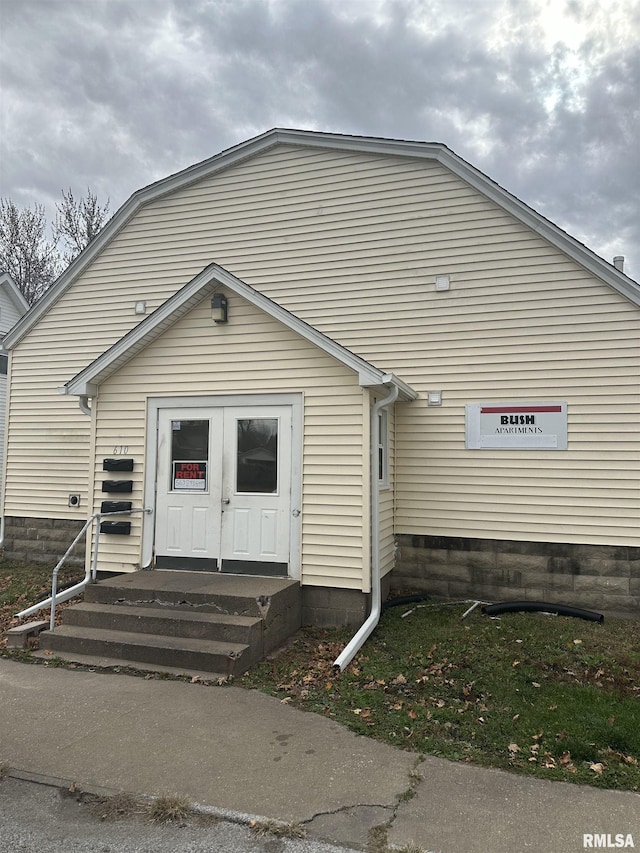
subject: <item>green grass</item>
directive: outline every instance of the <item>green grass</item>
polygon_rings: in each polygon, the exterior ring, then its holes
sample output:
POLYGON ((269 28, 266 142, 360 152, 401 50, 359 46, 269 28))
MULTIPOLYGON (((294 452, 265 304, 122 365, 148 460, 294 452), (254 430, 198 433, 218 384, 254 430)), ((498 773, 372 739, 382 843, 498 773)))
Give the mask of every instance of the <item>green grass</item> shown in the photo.
MULTIPOLYGON (((18 624, 14 619, 15 614, 51 594, 52 565, 25 564, 4 560, 0 560, 0 653, 15 655, 20 653, 7 652, 4 640, 4 632, 13 624, 18 624)), ((82 568, 65 566, 60 570, 58 582, 59 587, 71 581, 80 580, 85 576, 82 568)), ((47 608, 31 616, 33 620, 49 618, 50 610, 47 608)))
MULTIPOLYGON (((235 683, 274 694, 284 701, 335 719, 357 732, 415 752, 512 770, 519 773, 640 792, 640 621, 606 620, 603 625, 575 619, 534 614, 507 614, 493 620, 475 611, 461 622, 465 606, 424 606, 414 607, 386 610, 376 631, 344 673, 334 671, 333 662, 353 632, 307 629, 277 658, 263 662, 235 683)), ((18 564, 2 560, 0 564, 0 654, 28 660, 29 652, 6 650, 3 635, 17 612, 50 593, 51 566, 18 564)), ((80 579, 81 570, 65 567, 60 572, 60 584, 80 579)))
POLYGON ((351 634, 308 629, 274 660, 264 662, 242 678, 241 683, 271 693, 292 704, 333 718, 355 731, 416 752, 512 770, 516 772, 610 788, 640 790, 640 623, 611 619, 602 624, 539 614, 507 614, 493 620, 476 611, 461 622, 465 607, 420 606, 405 618, 401 617, 410 607, 386 610, 377 629, 345 673, 335 672, 332 664, 351 634))

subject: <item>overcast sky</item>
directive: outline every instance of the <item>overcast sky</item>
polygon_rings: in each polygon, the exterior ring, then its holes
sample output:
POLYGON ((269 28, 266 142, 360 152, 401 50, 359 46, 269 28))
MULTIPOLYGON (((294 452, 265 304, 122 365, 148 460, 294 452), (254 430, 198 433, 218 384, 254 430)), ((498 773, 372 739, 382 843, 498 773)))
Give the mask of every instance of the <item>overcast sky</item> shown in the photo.
POLYGON ((275 126, 441 142, 608 260, 625 254, 627 274, 640 279, 640 0, 0 0, 1 137, 0 194, 20 207, 42 203, 52 217, 63 187, 81 196, 89 186, 114 212, 135 190, 275 126))

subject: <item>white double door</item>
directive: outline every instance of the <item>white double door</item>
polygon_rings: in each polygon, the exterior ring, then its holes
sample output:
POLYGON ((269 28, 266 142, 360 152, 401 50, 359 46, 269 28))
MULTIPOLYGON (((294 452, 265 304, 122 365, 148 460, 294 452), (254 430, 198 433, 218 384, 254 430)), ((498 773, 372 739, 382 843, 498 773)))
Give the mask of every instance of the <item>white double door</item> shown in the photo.
POLYGON ((158 409, 158 419, 155 542, 156 566, 163 568, 199 569, 261 574, 287 574, 290 547, 291 465, 291 408, 287 406, 158 409))

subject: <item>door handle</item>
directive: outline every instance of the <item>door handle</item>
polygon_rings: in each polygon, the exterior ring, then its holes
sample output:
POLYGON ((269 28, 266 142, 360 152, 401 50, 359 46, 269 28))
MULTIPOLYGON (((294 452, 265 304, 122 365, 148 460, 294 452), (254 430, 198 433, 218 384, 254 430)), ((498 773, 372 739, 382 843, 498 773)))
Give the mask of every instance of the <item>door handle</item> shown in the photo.
POLYGON ((230 499, 226 498, 224 499, 222 499, 222 503, 226 505, 230 504, 230 499))

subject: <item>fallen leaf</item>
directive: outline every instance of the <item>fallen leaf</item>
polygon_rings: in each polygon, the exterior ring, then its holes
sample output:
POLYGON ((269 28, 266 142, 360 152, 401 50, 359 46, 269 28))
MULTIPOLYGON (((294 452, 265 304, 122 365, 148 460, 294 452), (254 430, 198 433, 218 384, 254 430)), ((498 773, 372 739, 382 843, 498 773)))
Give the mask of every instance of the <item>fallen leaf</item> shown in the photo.
POLYGON ((412 709, 407 712, 408 717, 409 717, 414 720, 417 719, 418 715, 416 711, 412 709))
POLYGON ((563 768, 569 772, 573 773, 577 772, 575 767, 571 759, 570 752, 565 752, 559 759, 560 764, 563 768))
POLYGON ((574 645, 578 645, 583 643, 584 642, 580 639, 574 639, 573 642, 574 645))
POLYGON ((605 766, 601 763, 592 763, 589 765, 589 769, 600 775, 603 771, 605 766))
POLYGON ((509 752, 515 754, 515 753, 520 752, 520 748, 517 743, 509 743, 508 748, 509 752))
POLYGON ((539 688, 541 686, 540 683, 533 681, 535 682, 531 682, 532 686, 535 688, 539 688))

